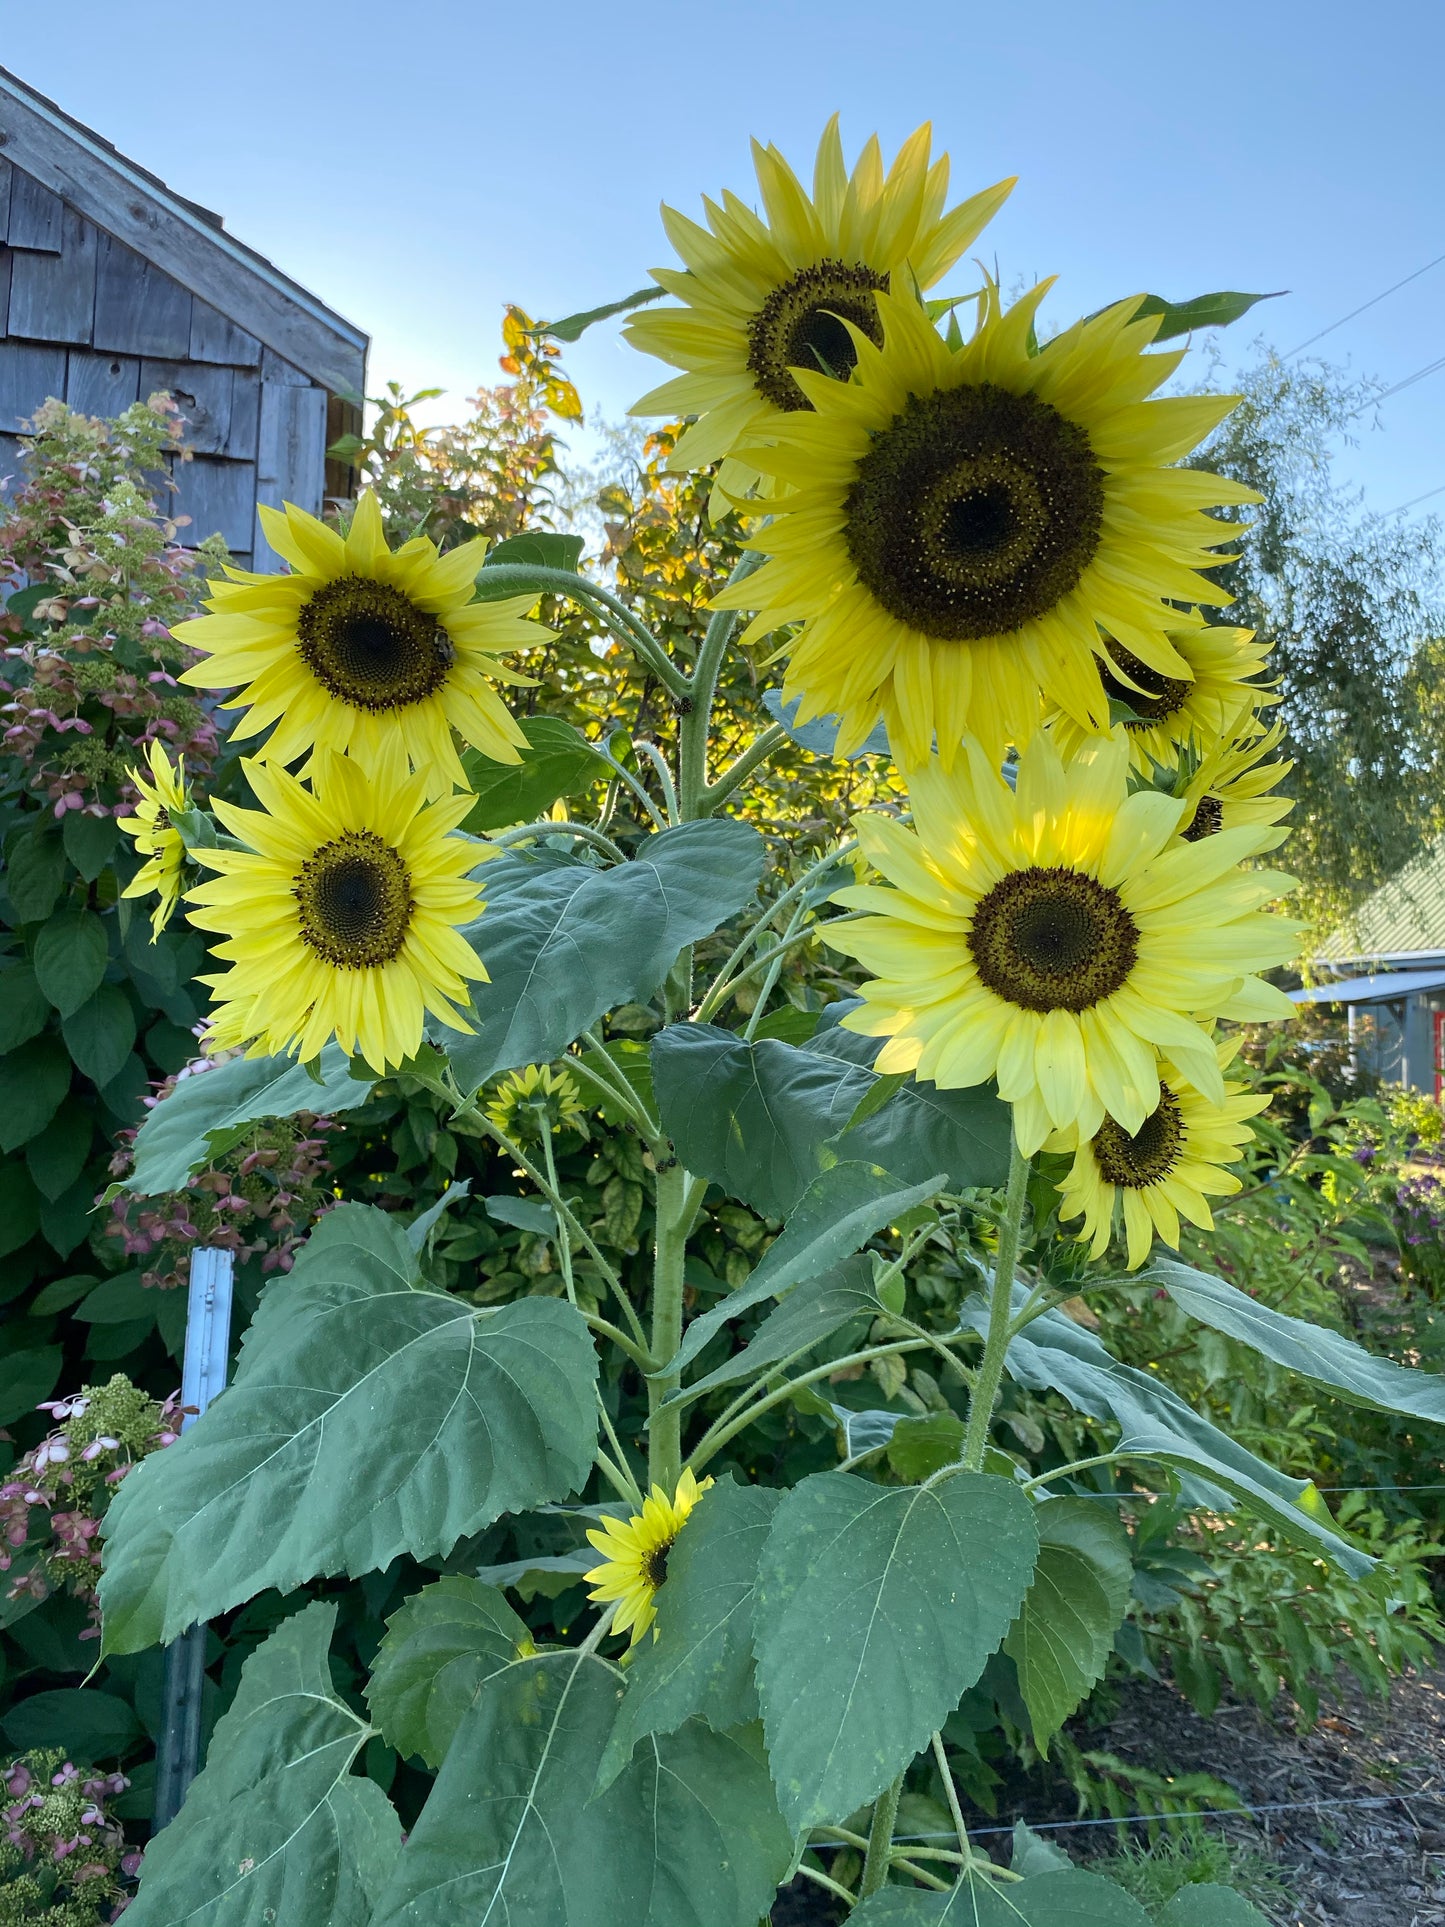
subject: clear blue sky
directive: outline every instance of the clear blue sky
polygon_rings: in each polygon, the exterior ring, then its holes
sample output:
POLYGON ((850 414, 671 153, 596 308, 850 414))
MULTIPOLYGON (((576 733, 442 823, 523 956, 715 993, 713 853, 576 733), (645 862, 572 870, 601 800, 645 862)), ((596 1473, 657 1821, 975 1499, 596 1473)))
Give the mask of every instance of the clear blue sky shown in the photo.
MULTIPOLYGON (((560 0, 535 8, 462 0, 264 0, 168 13, 135 0, 71 0, 59 7, 0 0, 0 60, 187 194, 374 335, 372 378, 443 384, 457 394, 495 376, 496 324, 503 299, 552 316, 627 293, 669 257, 656 214, 660 198, 695 214, 700 193, 728 185, 750 194, 749 133, 776 141, 804 167, 828 113, 839 108, 849 155, 875 127, 890 151, 917 122, 931 118, 961 192, 1016 172, 1020 186, 988 235, 1005 279, 1058 272, 1057 322, 1136 289, 1179 297, 1218 287, 1291 290, 1259 323, 1286 350, 1445 251, 1445 8, 1436 0, 1264 0, 1233 9, 1113 0, 741 0, 724 7, 639 0, 560 0)), ((1382 512, 1445 483, 1445 366, 1389 403, 1341 465, 1382 512)), ((1445 354, 1445 262, 1319 344, 1319 351, 1395 382, 1445 354)), ((612 327, 591 334, 570 361, 589 402, 614 417, 655 377, 612 327)), ((1242 354, 1256 329, 1246 320, 1225 343, 1242 354)))

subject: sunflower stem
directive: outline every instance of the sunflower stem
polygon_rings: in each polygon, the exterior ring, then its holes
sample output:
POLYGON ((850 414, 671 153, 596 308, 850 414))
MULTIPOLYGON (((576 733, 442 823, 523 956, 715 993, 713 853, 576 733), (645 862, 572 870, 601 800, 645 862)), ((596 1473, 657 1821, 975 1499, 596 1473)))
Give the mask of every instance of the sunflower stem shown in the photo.
MULTIPOLYGON (((693 673, 680 693, 684 704, 679 725, 679 787, 682 818, 686 821, 711 814, 718 800, 710 797, 707 774, 707 756, 711 717, 721 664, 736 627, 737 614, 729 609, 713 612, 696 656, 693 673)), ((728 587, 736 585, 761 566, 764 556, 750 551, 742 556, 729 577, 728 587)))
MULTIPOLYGON (((673 1359, 682 1343, 684 1264, 690 1216, 688 1173, 675 1161, 657 1171, 651 1352, 661 1365, 673 1359)), ((649 1378, 649 1480, 672 1498, 681 1472, 681 1408, 662 1409, 664 1399, 680 1385, 680 1373, 649 1378)))
POLYGON ((754 741, 715 782, 705 788, 702 794, 707 809, 702 813, 710 814, 745 781, 752 771, 769 758, 773 752, 789 739, 789 734, 782 724, 773 724, 763 731, 754 741))
POLYGON ((865 1863, 859 1889, 859 1896, 862 1900, 882 1889, 887 1880, 893 1834, 904 1777, 901 1773, 894 1782, 879 1795, 874 1808, 865 1863))
POLYGON ((1015 1136, 1011 1135, 1010 1163, 1003 1217, 999 1231, 988 1327, 983 1356, 975 1380, 961 1462, 965 1471, 980 1472, 984 1465, 990 1425, 1001 1384, 1011 1325, 1013 1281, 1015 1276, 1031 1161, 1021 1153, 1015 1136))

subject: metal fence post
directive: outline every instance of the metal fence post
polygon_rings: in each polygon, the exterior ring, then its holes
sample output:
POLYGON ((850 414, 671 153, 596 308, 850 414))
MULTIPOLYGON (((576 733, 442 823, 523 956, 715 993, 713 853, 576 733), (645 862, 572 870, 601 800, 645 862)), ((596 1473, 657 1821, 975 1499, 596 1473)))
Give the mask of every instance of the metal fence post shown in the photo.
MULTIPOLYGON (((162 1720, 158 1736, 156 1791, 153 1831, 159 1831, 174 1817, 199 1769, 202 1701, 207 1627, 203 1622, 188 1628, 164 1653, 162 1720)), ((191 1409, 181 1422, 184 1432, 224 1387, 228 1366, 233 1290, 233 1254, 228 1250, 204 1247, 192 1252, 182 1384, 182 1404, 191 1409)))

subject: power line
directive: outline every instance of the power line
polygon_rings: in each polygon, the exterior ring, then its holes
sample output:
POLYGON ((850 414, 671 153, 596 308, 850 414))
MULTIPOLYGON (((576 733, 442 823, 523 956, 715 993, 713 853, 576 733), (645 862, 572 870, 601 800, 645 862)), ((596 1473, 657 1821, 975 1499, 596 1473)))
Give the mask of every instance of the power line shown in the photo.
POLYGON ((1445 492, 1445 483, 1406 502, 1387 512, 1387 517, 1401 513, 1445 492))
POLYGON ((1382 403, 1412 386, 1419 381, 1445 367, 1445 355, 1429 363, 1384 391, 1367 402, 1356 413, 1364 412, 1364 409, 1382 403))
POLYGON ((1445 254, 1442 254, 1355 309, 1286 353, 1281 359, 1289 360, 1391 295, 1445 261, 1445 254))
MULTIPOLYGON (((1184 1811, 1144 1813, 1081 1820, 1024 1822, 1034 1832, 1080 1830, 1145 1822, 1235 1818, 1249 1815, 1304 1811, 1378 1808, 1396 1804, 1407 1805, 1413 1799, 1439 1804, 1440 1794, 1415 1790, 1383 1796, 1341 1797, 1301 1801, 1252 1804, 1241 1802, 1238 1806, 1184 1811)), ((899 1844, 956 1838, 953 1833, 937 1832, 895 1836, 899 1844)), ((970 1838, 1011 1834, 1011 1826, 968 1828, 970 1838)), ((845 1843, 819 1842, 818 1846, 841 1845, 845 1843)))

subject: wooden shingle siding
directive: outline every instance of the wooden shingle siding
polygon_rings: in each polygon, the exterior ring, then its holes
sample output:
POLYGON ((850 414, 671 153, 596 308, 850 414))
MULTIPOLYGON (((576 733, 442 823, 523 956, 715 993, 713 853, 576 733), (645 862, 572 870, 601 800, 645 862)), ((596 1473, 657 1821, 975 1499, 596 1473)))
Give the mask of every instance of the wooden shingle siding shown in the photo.
MULTIPOLYGON (((261 385, 256 502, 278 508, 288 501, 313 514, 320 514, 324 480, 324 444, 327 395, 323 389, 265 381, 261 385)), ((253 548, 258 569, 276 570, 281 564, 266 539, 257 516, 253 548)))
POLYGON ((8 332, 7 322, 9 295, 13 258, 13 252, 6 247, 0 244, 0 340, 4 339, 8 332))
POLYGON ((13 171, 11 164, 7 159, 0 158, 0 243, 6 242, 8 237, 13 171))
POLYGON ((257 338, 234 324, 197 296, 193 304, 188 355, 191 361, 222 363, 234 367, 254 368, 259 365, 262 353, 261 343, 257 338))
POLYGON ((173 359, 185 359, 189 346, 193 295, 160 269, 114 237, 102 233, 97 260, 93 343, 96 348, 173 359))
POLYGON ((236 459, 255 460, 257 453, 261 383, 258 376, 244 369, 233 370, 233 380, 230 430, 221 452, 236 459))
POLYGON ((57 254, 18 248, 13 249, 8 331, 11 335, 37 340, 87 344, 91 341, 96 288, 98 230, 71 209, 64 209, 62 248, 57 254))
POLYGON ((8 240, 12 247, 51 252, 61 251, 63 232, 63 205, 60 196, 17 167, 12 173, 8 240))
POLYGON ((89 416, 115 417, 140 398, 140 361, 136 358, 75 349, 69 355, 64 399, 71 408, 89 416))
POLYGON ((220 533, 230 550, 245 550, 251 542, 256 488, 256 472, 254 464, 201 457, 187 463, 176 463, 173 474, 177 487, 169 502, 168 513, 190 515, 191 525, 182 531, 180 540, 193 547, 214 533, 220 533))
POLYGON ((46 398, 63 399, 66 379, 66 352, 63 347, 6 341, 0 344, 0 432, 15 434, 46 398))
POLYGON ((225 453, 231 422, 233 371, 226 367, 144 359, 141 364, 140 381, 142 398, 159 391, 168 392, 177 403, 184 421, 183 434, 186 445, 199 455, 225 453))

